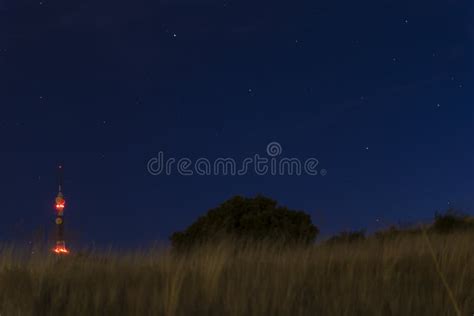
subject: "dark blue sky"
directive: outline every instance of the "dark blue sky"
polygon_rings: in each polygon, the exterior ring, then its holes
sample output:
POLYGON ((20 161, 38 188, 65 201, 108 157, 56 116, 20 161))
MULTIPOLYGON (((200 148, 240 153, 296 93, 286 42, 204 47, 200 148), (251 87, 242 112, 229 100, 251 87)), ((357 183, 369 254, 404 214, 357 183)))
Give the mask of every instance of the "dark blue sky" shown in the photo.
POLYGON ((201 214, 233 195, 265 194, 290 207, 308 211, 325 236, 344 229, 375 229, 383 223, 414 222, 431 218, 434 212, 452 205, 471 212, 474 205, 474 136, 473 79, 474 7, 471 1, 450 0, 420 1, 195 1, 48 1, 0 0, 0 240, 22 239, 40 226, 53 229, 54 212, 52 204, 56 191, 56 164, 64 162, 67 228, 78 242, 123 245, 138 245, 166 239, 171 232, 184 228, 201 214), (162 150, 166 156, 214 159, 227 156, 240 160, 258 153, 264 156, 267 144, 274 141, 281 143, 284 156, 301 158, 315 157, 328 172, 326 176, 212 176, 148 175, 147 161, 162 150))

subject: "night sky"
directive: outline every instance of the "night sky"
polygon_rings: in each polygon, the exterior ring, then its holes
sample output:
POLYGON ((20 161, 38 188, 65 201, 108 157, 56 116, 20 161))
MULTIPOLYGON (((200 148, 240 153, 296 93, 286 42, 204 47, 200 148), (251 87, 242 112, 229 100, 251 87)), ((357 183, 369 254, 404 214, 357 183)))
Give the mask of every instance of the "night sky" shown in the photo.
POLYGON ((307 211, 324 236, 346 229, 376 229, 392 223, 427 221, 437 211, 453 206, 472 213, 474 202, 474 75, 474 4, 467 0, 330 1, 188 0, 122 1, 0 0, 0 240, 25 240, 37 229, 54 230, 53 200, 57 192, 56 165, 64 163, 67 231, 75 243, 126 246, 147 245, 167 239, 171 232, 185 228, 206 211, 234 195, 267 195, 290 207, 307 211), (282 157, 317 158, 327 175, 278 176, 249 174, 242 176, 213 176, 149 175, 146 163, 161 151, 168 157, 208 158, 231 157, 239 161, 255 154, 265 155, 268 143, 277 141, 283 148, 282 157))

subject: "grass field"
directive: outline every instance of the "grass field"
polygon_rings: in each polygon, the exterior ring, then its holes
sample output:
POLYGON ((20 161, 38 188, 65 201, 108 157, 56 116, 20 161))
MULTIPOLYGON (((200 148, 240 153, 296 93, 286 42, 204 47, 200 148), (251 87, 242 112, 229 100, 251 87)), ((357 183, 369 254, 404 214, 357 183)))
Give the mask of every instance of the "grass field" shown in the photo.
POLYGON ((448 235, 429 235, 433 254, 423 236, 408 236, 384 241, 373 238, 350 244, 327 244, 282 250, 267 243, 241 248, 230 242, 223 242, 218 245, 205 247, 188 254, 175 254, 164 249, 134 254, 119 254, 98 252, 60 258, 47 254, 27 254, 7 246, 0 251, 0 314, 4 316, 27 315, 246 315, 428 315, 472 315, 474 311, 474 234, 461 233, 448 235))

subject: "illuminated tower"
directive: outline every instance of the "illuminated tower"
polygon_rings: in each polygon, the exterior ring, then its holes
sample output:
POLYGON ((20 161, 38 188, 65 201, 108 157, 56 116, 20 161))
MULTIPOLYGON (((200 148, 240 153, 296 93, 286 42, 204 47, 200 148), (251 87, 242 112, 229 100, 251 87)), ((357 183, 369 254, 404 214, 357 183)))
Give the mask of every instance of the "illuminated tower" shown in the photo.
POLYGON ((63 170, 61 164, 58 168, 58 175, 59 189, 58 194, 55 200, 56 217, 55 221, 56 227, 56 245, 53 251, 58 254, 65 254, 69 253, 66 247, 64 236, 64 211, 66 202, 63 195, 62 190, 62 174, 63 170))

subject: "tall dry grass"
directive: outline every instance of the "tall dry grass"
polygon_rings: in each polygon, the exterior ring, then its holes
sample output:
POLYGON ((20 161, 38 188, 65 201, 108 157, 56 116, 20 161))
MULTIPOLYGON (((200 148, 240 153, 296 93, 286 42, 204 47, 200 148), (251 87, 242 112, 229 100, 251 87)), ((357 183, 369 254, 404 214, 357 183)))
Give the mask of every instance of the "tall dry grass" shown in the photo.
POLYGON ((28 255, 6 246, 0 250, 0 314, 4 316, 27 315, 257 315, 431 315, 457 315, 445 285, 440 277, 441 273, 463 315, 473 315, 474 308, 474 234, 463 233, 444 236, 429 235, 433 254, 422 236, 412 236, 383 241, 374 239, 348 244, 321 245, 283 250, 269 243, 240 247, 231 242, 222 242, 217 245, 203 247, 189 254, 175 254, 166 250, 132 254, 96 253, 59 259, 51 255, 40 254, 28 255))

